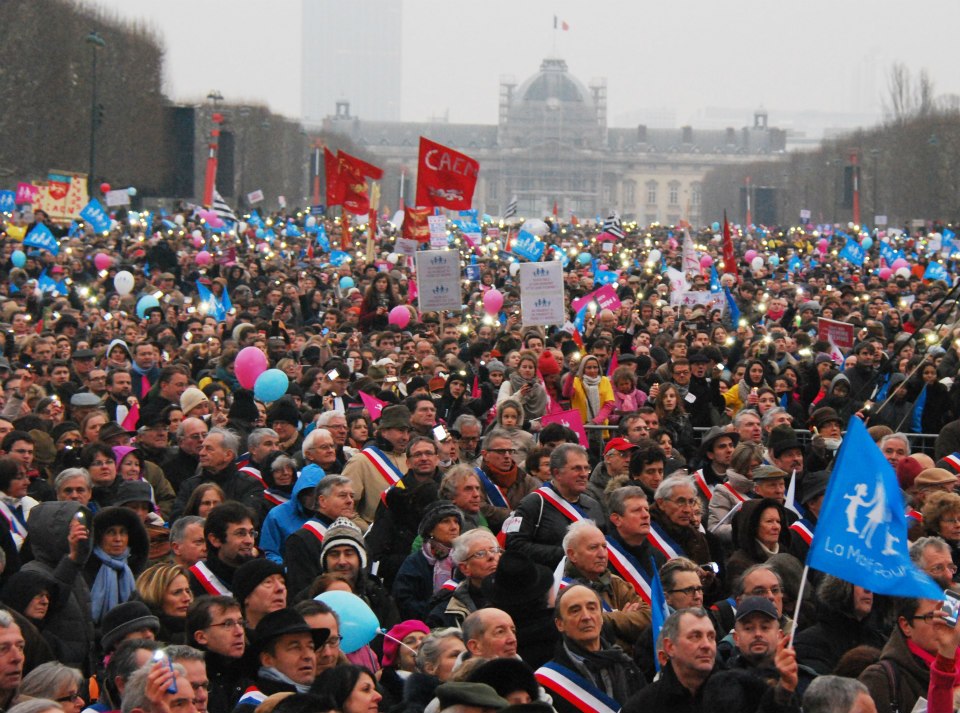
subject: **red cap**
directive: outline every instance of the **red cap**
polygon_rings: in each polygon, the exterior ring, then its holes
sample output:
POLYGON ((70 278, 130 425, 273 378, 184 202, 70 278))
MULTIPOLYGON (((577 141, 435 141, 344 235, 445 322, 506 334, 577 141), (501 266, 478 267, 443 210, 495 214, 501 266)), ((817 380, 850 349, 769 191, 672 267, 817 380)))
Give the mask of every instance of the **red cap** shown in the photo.
POLYGON ((626 451, 637 447, 638 446, 621 437, 615 437, 608 442, 604 449, 604 456, 611 450, 626 451))

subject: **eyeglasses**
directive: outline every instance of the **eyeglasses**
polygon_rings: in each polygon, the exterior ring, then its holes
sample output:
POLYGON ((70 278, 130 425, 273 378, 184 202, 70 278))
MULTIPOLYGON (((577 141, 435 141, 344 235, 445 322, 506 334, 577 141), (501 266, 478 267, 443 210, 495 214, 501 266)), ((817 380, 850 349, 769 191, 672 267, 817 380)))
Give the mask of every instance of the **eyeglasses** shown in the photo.
POLYGON ((927 570, 930 573, 940 574, 946 572, 954 574, 958 571, 958 567, 953 564, 944 564, 942 563, 937 565, 929 567, 927 570))
POLYGON ((343 638, 339 636, 330 636, 324 643, 322 648, 327 648, 334 649, 339 648, 340 644, 343 638))
POLYGON ((502 455, 504 456, 509 455, 514 455, 518 452, 517 449, 507 448, 502 449, 487 449, 487 452, 502 455))
POLYGON ((79 698, 80 698, 79 692, 73 692, 60 697, 54 698, 53 701, 60 703, 70 703, 79 698))
POLYGON ((913 621, 920 620, 927 622, 929 622, 937 618, 938 616, 936 612, 932 612, 922 615, 916 615, 908 618, 909 621, 913 621))
POLYGON ((255 529, 248 530, 244 529, 239 529, 227 533, 228 537, 232 536, 242 538, 250 537, 256 539, 259 534, 259 531, 255 529))
POLYGON ((757 587, 752 589, 749 593, 750 596, 764 596, 769 595, 776 596, 783 593, 783 589, 779 586, 767 587, 757 587))
POLYGON ((692 498, 688 498, 678 497, 679 498, 667 499, 670 502, 672 502, 681 508, 686 507, 694 507, 698 502, 696 497, 692 498))
POLYGON ((434 457, 438 455, 432 450, 429 451, 414 452, 410 454, 410 458, 417 458, 434 457))
POLYGON ((468 556, 467 559, 470 560, 474 559, 479 560, 485 559, 489 556, 502 554, 504 550, 498 546, 487 549, 482 549, 468 556))
POLYGON ((686 596, 691 596, 698 593, 702 593, 704 590, 704 586, 690 586, 688 587, 668 590, 669 593, 682 594, 686 596))
POLYGON ((106 467, 115 464, 114 461, 102 460, 95 460, 90 463, 90 467, 106 467))
POLYGON ((960 523, 960 518, 941 518, 940 523, 950 525, 955 525, 960 523))
POLYGON ((246 626, 247 622, 245 619, 241 619, 237 620, 233 619, 228 619, 223 622, 208 625, 207 628, 221 627, 225 629, 231 629, 239 627, 242 628, 246 626))
POLYGON ((74 447, 82 445, 82 440, 78 439, 69 439, 60 442, 60 445, 74 447))

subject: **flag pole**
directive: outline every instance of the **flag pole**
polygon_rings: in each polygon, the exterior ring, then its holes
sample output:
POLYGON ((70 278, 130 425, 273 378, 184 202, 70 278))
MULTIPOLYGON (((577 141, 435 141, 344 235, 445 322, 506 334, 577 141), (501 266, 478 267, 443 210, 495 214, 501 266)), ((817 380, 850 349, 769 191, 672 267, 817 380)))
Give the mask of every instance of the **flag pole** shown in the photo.
POLYGON ((809 565, 805 564, 802 575, 794 611, 793 620, 793 626, 790 635, 788 645, 789 648, 793 648, 794 644, 794 639, 798 626, 798 620, 804 592, 807 580, 809 569, 809 565))

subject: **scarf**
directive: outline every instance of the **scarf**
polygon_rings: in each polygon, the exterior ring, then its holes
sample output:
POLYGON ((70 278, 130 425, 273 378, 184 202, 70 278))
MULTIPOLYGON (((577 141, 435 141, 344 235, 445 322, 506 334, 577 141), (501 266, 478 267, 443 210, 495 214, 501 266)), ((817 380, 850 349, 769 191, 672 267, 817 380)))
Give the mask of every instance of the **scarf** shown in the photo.
POLYGON ((294 687, 298 693, 308 693, 310 689, 310 684, 301 684, 297 683, 275 668, 271 667, 261 666, 258 672, 258 676, 266 680, 283 684, 294 687))
POLYGON ((595 652, 584 649, 565 636, 562 640, 564 650, 579 671, 587 674, 587 678, 608 695, 618 701, 626 700, 632 690, 627 678, 627 671, 634 671, 631 659, 616 645, 603 649, 604 643, 601 639, 601 649, 595 652))
POLYGON ((767 547, 758 539, 755 540, 760 552, 764 554, 768 558, 773 556, 779 553, 779 543, 776 544, 773 549, 767 547))
POLYGON ((595 418, 600 409, 599 390, 599 386, 601 382, 602 376, 591 377, 583 375, 581 379, 586 397, 588 402, 588 415, 590 420, 595 418))
POLYGON ((536 377, 528 380, 521 377, 516 370, 508 376, 513 392, 512 398, 520 399, 519 390, 525 385, 530 385, 531 389, 522 400, 522 405, 524 409, 526 418, 531 420, 544 416, 547 404, 547 394, 540 382, 536 377))
POLYGON ((508 489, 513 486, 518 477, 518 466, 514 462, 510 469, 504 470, 497 469, 484 458, 482 465, 482 470, 493 480, 495 484, 503 488, 508 489))
POLYGON ((453 574, 453 562, 450 556, 451 548, 434 540, 430 539, 424 542, 422 548, 422 552, 433 569, 433 593, 438 592, 444 583, 451 579, 453 574))
POLYGON ((129 600, 135 589, 135 581, 128 564, 130 553, 129 547, 125 549, 123 554, 117 557, 110 556, 97 545, 92 552, 100 560, 101 564, 90 591, 92 606, 92 612, 94 621, 99 623, 104 615, 112 608, 129 600))

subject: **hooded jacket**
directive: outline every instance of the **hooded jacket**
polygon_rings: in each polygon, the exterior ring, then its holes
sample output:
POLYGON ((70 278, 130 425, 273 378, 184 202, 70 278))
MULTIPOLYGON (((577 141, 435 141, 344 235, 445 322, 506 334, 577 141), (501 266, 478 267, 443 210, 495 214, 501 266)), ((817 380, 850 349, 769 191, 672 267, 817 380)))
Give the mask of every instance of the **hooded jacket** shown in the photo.
POLYGON ((47 618, 45 629, 48 641, 55 644, 55 656, 61 663, 78 668, 88 676, 93 670, 92 654, 95 644, 95 634, 91 611, 90 593, 83 575, 83 567, 92 550, 92 542, 89 538, 82 549, 82 562, 74 562, 69 556, 68 534, 71 521, 78 512, 83 512, 87 523, 93 522, 91 512, 74 501, 41 503, 33 509, 28 525, 28 540, 35 559, 22 567, 21 571, 42 573, 53 578, 60 587, 59 600, 47 618))
POLYGON ((289 501, 271 509, 263 521, 261 529, 260 546, 267 558, 280 564, 284 564, 285 545, 287 538, 306 523, 313 514, 305 509, 299 497, 302 492, 314 489, 325 475, 322 468, 314 464, 304 467, 294 485, 289 501))
POLYGON ((778 539, 779 553, 790 554, 792 539, 789 526, 796 518, 791 519, 783 506, 772 500, 764 498, 751 500, 745 503, 733 519, 733 543, 736 549, 727 561, 726 574, 728 583, 732 583, 751 565, 766 562, 768 554, 762 550, 756 536, 762 514, 770 507, 775 507, 779 513, 781 526, 778 539))

